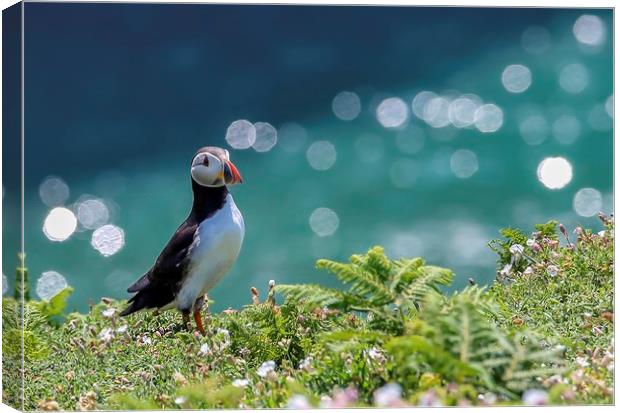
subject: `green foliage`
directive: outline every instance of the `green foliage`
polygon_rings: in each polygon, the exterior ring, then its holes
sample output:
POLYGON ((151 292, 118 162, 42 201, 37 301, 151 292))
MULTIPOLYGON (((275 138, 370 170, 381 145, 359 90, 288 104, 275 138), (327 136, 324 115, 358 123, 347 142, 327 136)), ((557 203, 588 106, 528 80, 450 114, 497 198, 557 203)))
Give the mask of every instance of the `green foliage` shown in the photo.
POLYGON ((451 283, 452 271, 426 264, 421 258, 390 260, 378 246, 364 255, 353 255, 347 264, 320 259, 316 267, 327 270, 344 283, 346 290, 331 289, 318 285, 277 285, 262 304, 254 292, 252 305, 208 316, 206 337, 183 330, 178 312, 171 311, 158 315, 145 311, 120 319, 117 312, 126 303, 106 300, 93 306, 87 314, 64 314, 68 289, 48 303, 29 301, 23 306, 13 299, 3 299, 3 358, 5 401, 18 406, 20 392, 21 340, 26 341, 25 410, 37 410, 57 404, 60 409, 166 409, 283 408, 294 395, 302 395, 313 407, 325 402, 326 395, 341 400, 344 389, 354 389, 358 396, 337 408, 373 405, 377 391, 390 383, 397 383, 403 390, 401 404, 429 404, 429 398, 447 405, 482 404, 519 404, 526 389, 546 389, 551 403, 610 403, 613 372, 609 367, 615 351, 610 343, 613 332, 613 222, 606 220, 606 233, 597 235, 583 229, 575 241, 560 246, 553 222, 538 226, 530 237, 518 229, 503 229, 504 240, 494 241, 501 268, 509 264, 506 276, 487 289, 474 286, 447 295, 440 290, 451 283), (283 303, 275 303, 275 290, 287 297, 283 303), (509 249, 517 243, 524 249, 509 249))
POLYGON ((354 311, 369 314, 370 327, 379 330, 399 332, 403 329, 405 317, 420 310, 423 299, 430 294, 438 294, 440 285, 449 285, 454 275, 450 270, 433 266, 426 266, 422 258, 403 259, 392 261, 385 256, 383 248, 377 246, 370 249, 366 255, 352 255, 349 263, 340 263, 328 260, 317 260, 317 268, 327 270, 350 287, 344 292, 315 285, 280 285, 276 287, 277 291, 286 295, 289 299, 303 303, 307 306, 334 308, 345 312, 354 311))
POLYGON ((36 302, 36 305, 40 313, 45 316, 48 321, 53 322, 59 323, 60 322, 56 319, 63 314, 63 312, 66 307, 68 298, 73 293, 73 288, 67 287, 61 291, 54 296, 48 301, 44 301, 36 302))

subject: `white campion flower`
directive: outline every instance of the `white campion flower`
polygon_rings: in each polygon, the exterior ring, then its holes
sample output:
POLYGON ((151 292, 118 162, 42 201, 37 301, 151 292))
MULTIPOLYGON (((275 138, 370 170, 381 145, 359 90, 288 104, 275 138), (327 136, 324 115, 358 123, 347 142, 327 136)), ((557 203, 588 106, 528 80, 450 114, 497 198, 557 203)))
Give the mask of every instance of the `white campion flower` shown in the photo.
POLYGON ((575 359, 575 363, 581 367, 584 368, 590 366, 590 364, 585 357, 576 357, 575 359))
POLYGON ((248 386, 249 384, 249 380, 247 379, 236 379, 232 381, 232 385, 235 387, 243 388, 248 386))
POLYGON ((205 344, 202 344, 198 353, 198 356, 203 356, 209 353, 210 352, 210 348, 208 344, 207 343, 203 343, 205 344))
POLYGON ((274 371, 275 369, 275 362, 271 360, 269 361, 263 362, 259 368, 258 367, 257 374, 261 377, 266 377, 269 373, 274 371))
POLYGON ((102 310, 102 315, 107 318, 109 318, 113 317, 116 312, 116 309, 114 308, 109 308, 103 311, 102 310))
POLYGON ((511 275, 510 274, 512 269, 512 265, 510 264, 506 264, 500 271, 500 275, 505 276, 511 275))
POLYGON ((274 287, 275 285, 275 280, 271 279, 270 281, 269 279, 269 287, 274 287))
POLYGON ((531 247, 537 242, 533 239, 529 239, 526 241, 526 245, 529 247, 531 247))
POLYGON ((383 407, 394 406, 399 405, 402 401, 401 397, 402 393, 402 389, 401 386, 395 383, 389 383, 375 391, 373 396, 374 400, 374 404, 379 407, 383 407))
POLYGON ((126 332, 128 328, 128 325, 126 324, 123 325, 117 328, 116 332, 121 334, 126 332))
POLYGON ((313 358, 312 356, 308 356, 303 360, 302 360, 299 366, 299 369, 303 370, 307 370, 310 369, 313 358))
POLYGON ((187 400, 187 397, 183 396, 180 396, 176 398, 175 401, 176 404, 180 405, 184 404, 187 400))
POLYGON ((549 265, 546 270, 548 275, 552 277, 554 277, 558 275, 559 269, 557 266, 553 265, 549 265))
POLYGON ((547 392, 543 390, 539 389, 529 389, 524 392, 522 398, 524 404, 529 405, 544 405, 548 404, 549 397, 547 392))
POLYGON ((110 342, 113 338, 114 336, 113 332, 111 328, 105 328, 100 332, 99 337, 100 340, 106 343, 110 342))
POLYGON ((524 248, 522 245, 518 244, 513 244, 509 249, 510 253, 516 258, 514 259, 520 259, 523 254, 524 250, 524 248))
POLYGON ((311 409, 312 407, 309 402, 307 398, 303 395, 296 394, 291 397, 288 401, 286 407, 289 409, 311 409))
POLYGON ((533 268, 530 266, 529 266, 524 270, 523 275, 532 275, 534 272, 533 268))

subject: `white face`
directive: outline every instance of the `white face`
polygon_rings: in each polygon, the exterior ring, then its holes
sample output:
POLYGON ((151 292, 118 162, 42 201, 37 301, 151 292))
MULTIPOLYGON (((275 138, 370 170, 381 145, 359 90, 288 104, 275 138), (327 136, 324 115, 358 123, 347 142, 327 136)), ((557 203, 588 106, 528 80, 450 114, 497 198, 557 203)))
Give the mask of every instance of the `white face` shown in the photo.
POLYGON ((208 187, 217 187, 225 185, 224 178, 224 167, 221 161, 215 156, 207 152, 197 154, 192 162, 191 173, 194 180, 200 185, 208 187))

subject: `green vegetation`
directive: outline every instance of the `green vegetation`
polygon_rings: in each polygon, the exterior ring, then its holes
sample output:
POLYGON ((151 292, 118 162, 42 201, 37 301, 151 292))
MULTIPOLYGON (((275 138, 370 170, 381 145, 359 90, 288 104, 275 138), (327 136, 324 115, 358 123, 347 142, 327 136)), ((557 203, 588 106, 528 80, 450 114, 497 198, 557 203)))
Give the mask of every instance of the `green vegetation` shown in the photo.
POLYGON ((501 230, 502 239, 489 243, 498 254, 498 279, 487 289, 475 285, 447 295, 441 289, 453 281, 452 271, 426 264, 422 258, 390 260, 378 246, 364 254, 352 256, 348 264, 319 259, 317 266, 343 281, 343 289, 331 289, 316 285, 270 285, 265 301, 261 302, 258 291, 252 288, 251 303, 239 311, 229 310, 208 316, 206 337, 180 329, 180 316, 174 311, 157 316, 147 311, 124 319, 117 316, 124 303, 104 298, 86 314, 63 314, 69 288, 47 302, 27 301, 24 307, 25 333, 21 329, 21 307, 14 298, 3 298, 4 403, 19 405, 21 338, 25 343, 25 410, 150 409, 268 407, 332 407, 365 406, 613 403, 613 221, 601 216, 607 230, 597 234, 578 228, 574 237, 554 222, 537 226, 531 236, 517 229, 501 230))

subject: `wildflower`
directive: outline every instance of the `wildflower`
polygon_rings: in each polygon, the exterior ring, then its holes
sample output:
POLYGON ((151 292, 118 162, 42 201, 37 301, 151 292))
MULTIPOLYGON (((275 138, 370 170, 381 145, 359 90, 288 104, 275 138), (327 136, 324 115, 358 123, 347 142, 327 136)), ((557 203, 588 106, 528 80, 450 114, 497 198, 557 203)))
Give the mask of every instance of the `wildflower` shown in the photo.
POLYGON ((106 328, 102 330, 99 335, 99 339, 105 343, 106 343, 110 342, 113 338, 114 336, 113 332, 111 328, 106 328))
POLYGON ((534 272, 533 268, 530 266, 529 266, 524 270, 523 275, 529 276, 533 274, 534 272))
POLYGON ((102 314, 105 318, 109 318, 113 317, 116 312, 116 309, 114 308, 109 308, 103 311, 102 310, 102 314))
POLYGON ((591 364, 587 361, 586 357, 576 357, 575 359, 575 363, 579 366, 583 368, 587 367, 591 364))
POLYGON ((181 405, 187 402, 187 397, 183 396, 180 396, 176 398, 175 401, 176 404, 181 405))
POLYGON ((493 405, 497 402, 497 397, 494 393, 488 392, 483 394, 479 394, 477 398, 480 402, 481 404, 486 406, 493 405))
POLYGON ((606 234, 606 231, 604 230, 602 230, 598 232, 598 236, 602 238, 604 238, 606 234))
POLYGON ((79 397, 77 405, 78 410, 85 411, 91 410, 95 410, 96 408, 96 398, 97 396, 95 392, 90 391, 79 397))
POLYGON ((344 408, 352 405, 356 403, 358 399, 358 393, 356 389, 352 387, 348 387, 346 390, 338 389, 334 392, 333 398, 328 405, 320 407, 337 408, 344 408))
POLYGON ((236 379, 232 381, 232 385, 235 387, 243 388, 249 385, 249 380, 247 379, 236 379))
POLYGON ((552 277, 558 276, 557 275, 559 271, 558 267, 554 265, 549 265, 546 270, 547 274, 552 277))
POLYGON ((548 394, 546 391, 539 389, 529 389, 523 393, 522 399, 525 405, 546 405, 548 402, 548 394))
POLYGON ((535 252, 539 252, 543 249, 542 248, 538 242, 534 242, 531 246, 531 249, 535 252))
POLYGON ((128 328, 128 325, 126 324, 123 325, 117 328, 116 332, 121 334, 126 332, 128 328))
POLYGON ((173 378, 175 382, 179 385, 187 385, 188 381, 184 375, 177 371, 173 374, 173 378))
POLYGON ((522 245, 518 244, 513 244, 509 249, 510 252, 515 259, 515 260, 519 260, 522 256, 524 251, 524 247, 522 245))
POLYGON ((271 288, 275 286, 275 280, 271 279, 270 281, 269 279, 269 288, 271 288))
POLYGON ((574 229, 573 233, 577 235, 581 235, 583 232, 583 228, 579 226, 578 226, 574 229))
POLYGON ((308 409, 312 408, 308 400, 305 396, 297 394, 291 397, 288 401, 286 407, 289 409, 308 409))
POLYGON ((526 244, 529 247, 531 247, 537 242, 533 239, 527 239, 526 244))
POLYGON ((510 275, 512 267, 510 264, 506 264, 502 269, 500 272, 500 275, 505 276, 506 276, 510 275))
POLYGON ((561 222, 559 225, 560 232, 564 235, 567 236, 567 231, 565 227, 561 222))
POLYGON ((151 345, 152 343, 152 339, 149 337, 145 335, 142 335, 138 337, 137 342, 138 345, 151 345))
POLYGON ((209 353, 210 352, 210 348, 208 344, 207 343, 203 343, 205 344, 202 344, 198 353, 198 356, 203 356, 209 353))
POLYGON ((373 396, 375 405, 379 407, 393 407, 398 406, 402 404, 401 393, 402 395, 402 390, 401 386, 395 383, 389 383, 375 391, 373 396))
POLYGON ((261 377, 266 377, 269 373, 274 371, 275 369, 275 362, 270 360, 270 361, 263 362, 259 368, 258 367, 257 374, 261 377))
POLYGON ((43 411, 56 411, 60 410, 58 402, 54 400, 47 399, 47 400, 40 401, 37 406, 37 409, 43 411))
POLYGON ((366 351, 365 352, 366 356, 368 357, 369 361, 375 361, 381 363, 385 362, 386 360, 385 356, 383 354, 380 349, 376 347, 373 347, 366 351))
POLYGON ((301 370, 306 370, 310 371, 311 369, 311 364, 313 360, 313 358, 312 356, 308 356, 300 363, 299 368, 301 370))

